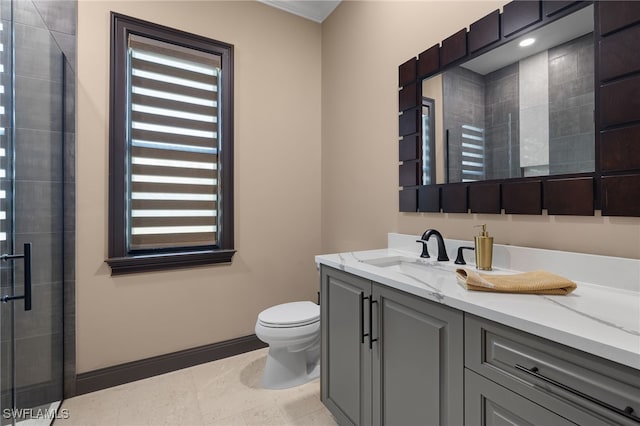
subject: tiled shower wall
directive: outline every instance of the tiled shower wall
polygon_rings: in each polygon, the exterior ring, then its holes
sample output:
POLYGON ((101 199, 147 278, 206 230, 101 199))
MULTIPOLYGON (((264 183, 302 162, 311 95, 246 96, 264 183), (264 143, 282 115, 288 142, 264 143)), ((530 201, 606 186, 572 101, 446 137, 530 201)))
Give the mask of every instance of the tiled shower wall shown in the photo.
POLYGON ((518 81, 518 62, 484 75, 485 87, 486 111, 485 122, 487 179, 502 179, 520 176, 519 159, 519 104, 518 81))
POLYGON ((593 35, 589 34, 549 50, 549 157, 551 174, 590 172, 595 171, 594 128, 594 60, 593 35))
MULTIPOLYGON (((75 395, 75 86, 77 5, 75 1, 39 1, 20 0, 13 3, 13 13, 15 24, 15 155, 14 236, 16 251, 22 252, 23 242, 31 242, 33 246, 32 280, 33 284, 33 311, 24 313, 21 302, 15 306, 15 334, 16 338, 15 379, 18 407, 27 407, 54 399, 61 399, 63 386, 65 395, 75 395)), ((22 284, 23 269, 16 267, 15 282, 22 284)), ((10 326, 10 320, 3 315, 2 327, 10 326)), ((3 341, 3 351, 8 349, 8 341, 3 341)), ((3 374, 7 374, 7 366, 3 364, 3 374)), ((3 10, 3 16, 11 15, 3 10)), ((9 406, 3 400, 3 407, 9 406)))
MULTIPOLYGON (((444 128, 449 131, 449 182, 461 182, 461 124, 471 124, 485 129, 485 151, 486 179, 501 179, 524 176, 520 166, 519 62, 484 75, 459 67, 447 71, 443 74, 444 108, 444 128)), ((594 64, 593 35, 589 34, 548 50, 549 134, 549 174, 589 172, 595 170, 594 149, 594 64)))
POLYGON ((448 174, 448 182, 462 182, 462 125, 469 125, 484 129, 485 105, 485 86, 483 76, 472 71, 459 67, 443 73, 443 90, 444 138, 448 130, 449 137, 448 150, 445 148, 449 163, 448 174))

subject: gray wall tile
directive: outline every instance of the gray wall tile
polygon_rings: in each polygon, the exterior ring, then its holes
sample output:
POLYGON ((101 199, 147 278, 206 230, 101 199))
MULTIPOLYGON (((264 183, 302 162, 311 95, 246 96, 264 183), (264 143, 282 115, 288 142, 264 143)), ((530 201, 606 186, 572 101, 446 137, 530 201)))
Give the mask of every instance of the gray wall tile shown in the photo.
MULTIPOLYGON (((27 25, 32 27, 45 28, 46 26, 39 12, 34 5, 32 1, 26 0, 21 0, 17 1, 13 1, 13 15, 15 23, 27 25)), ((0 2, 1 12, 3 17, 11 17, 11 3, 7 1, 0 2)))
POLYGON ((16 76, 16 93, 20 94, 16 100, 15 110, 15 120, 17 128, 22 128, 61 132, 63 129, 63 117, 62 84, 55 82, 25 77, 21 76, 16 76))
POLYGON ((449 182, 462 182, 462 125, 471 125, 484 129, 485 105, 485 89, 483 76, 459 67, 443 73, 443 95, 444 126, 449 132, 449 182))
POLYGON ((595 163, 594 134, 595 130, 594 119, 594 93, 593 88, 594 74, 593 35, 586 35, 550 50, 550 57, 555 59, 549 63, 550 101, 550 121, 549 125, 550 139, 550 171, 552 174, 588 172, 596 169, 591 168, 595 163))
POLYGON ((16 132, 15 150, 16 154, 15 159, 15 176, 16 180, 55 181, 59 182, 63 181, 63 134, 60 132, 55 132, 18 128, 16 132))
POLYGON ((61 233, 63 230, 63 182, 21 181, 15 181, 16 195, 14 202, 15 216, 15 224, 14 233, 19 234, 42 233, 61 233))
POLYGON ((53 81, 58 82, 62 82, 63 64, 63 56, 61 50, 49 31, 45 28, 42 29, 30 27, 22 24, 15 24, 15 41, 16 45, 15 54, 15 69, 16 75, 53 81))
POLYGON ((76 128, 76 114, 75 101, 76 87, 75 83, 76 77, 75 71, 71 67, 68 61, 65 65, 64 92, 64 124, 65 132, 75 132, 76 128))
MULTIPOLYGON (((58 282, 35 285, 32 286, 32 311, 24 311, 24 304, 22 300, 14 301, 15 319, 15 334, 21 338, 28 338, 55 333, 62 334, 62 323, 60 320, 63 314, 63 286, 61 281, 58 282)), ((10 331, 11 323, 2 323, 2 332, 5 337, 10 331)), ((24 294, 24 288, 22 284, 15 288, 16 294, 24 294)))
POLYGON ((51 34, 59 48, 64 55, 66 60, 74 72, 76 69, 76 39, 75 35, 71 35, 59 32, 52 31, 51 34))
POLYGON ((69 183, 74 183, 76 179, 75 167, 76 155, 76 144, 75 142, 76 138, 74 132, 66 132, 64 135, 64 154, 63 177, 63 181, 69 183))
POLYGON ((75 1, 61 0, 35 0, 34 2, 35 6, 48 28, 52 31, 75 35, 77 23, 76 12, 77 5, 75 1))

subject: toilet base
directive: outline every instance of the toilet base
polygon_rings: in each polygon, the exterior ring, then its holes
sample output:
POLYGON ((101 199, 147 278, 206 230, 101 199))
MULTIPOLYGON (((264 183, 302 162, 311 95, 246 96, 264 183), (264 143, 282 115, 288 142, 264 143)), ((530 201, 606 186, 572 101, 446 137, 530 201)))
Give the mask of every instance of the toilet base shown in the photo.
POLYGON ((304 384, 319 377, 319 350, 291 352, 284 348, 274 348, 270 347, 263 374, 262 383, 265 388, 272 389, 284 389, 304 384))

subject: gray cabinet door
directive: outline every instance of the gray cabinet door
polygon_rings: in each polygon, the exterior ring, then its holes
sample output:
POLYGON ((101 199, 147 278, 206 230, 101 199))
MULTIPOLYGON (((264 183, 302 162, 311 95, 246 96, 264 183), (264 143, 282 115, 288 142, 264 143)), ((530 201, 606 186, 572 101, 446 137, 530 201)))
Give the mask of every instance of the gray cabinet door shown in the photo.
POLYGON ((566 426, 575 424, 562 417, 495 383, 467 369, 465 373, 465 426, 566 426))
POLYGON ((371 353, 367 339, 362 343, 361 334, 369 332, 368 325, 368 303, 362 303, 361 297, 370 297, 371 289, 371 281, 322 265, 321 271, 321 399, 341 425, 371 425, 371 353))
POLYGON ((463 316, 462 312, 380 285, 373 284, 373 338, 378 339, 373 345, 373 424, 394 426, 401 425, 431 425, 454 426, 463 424, 463 316))

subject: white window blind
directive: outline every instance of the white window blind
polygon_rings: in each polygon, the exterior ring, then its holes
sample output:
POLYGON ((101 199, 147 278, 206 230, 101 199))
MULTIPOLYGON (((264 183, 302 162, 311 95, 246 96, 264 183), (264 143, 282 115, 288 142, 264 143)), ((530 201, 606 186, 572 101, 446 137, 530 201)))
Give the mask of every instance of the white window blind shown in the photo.
POLYGON ((431 179, 431 166, 430 162, 431 156, 430 149, 433 142, 429 139, 432 133, 430 116, 430 106, 423 105, 422 122, 422 185, 428 185, 432 184, 431 179))
POLYGON ((462 182, 471 182, 485 179, 485 154, 484 129, 469 125, 462 125, 462 141, 461 145, 462 151, 462 182))
POLYGON ((143 250, 163 248, 213 246, 217 244, 218 196, 218 142, 220 117, 218 105, 219 99, 218 80, 220 73, 220 58, 216 55, 135 35, 129 35, 129 110, 128 237, 129 250, 143 250))

